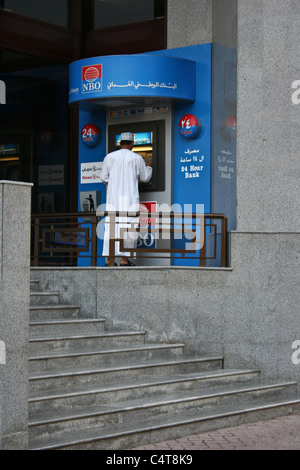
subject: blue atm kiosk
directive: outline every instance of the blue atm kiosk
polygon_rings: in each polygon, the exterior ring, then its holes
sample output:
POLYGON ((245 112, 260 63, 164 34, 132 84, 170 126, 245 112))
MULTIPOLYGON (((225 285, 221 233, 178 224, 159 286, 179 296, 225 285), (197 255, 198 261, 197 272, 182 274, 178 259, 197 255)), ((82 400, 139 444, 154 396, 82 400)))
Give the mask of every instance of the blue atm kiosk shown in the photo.
MULTIPOLYGON (((107 153, 117 148, 120 133, 127 130, 136 133, 135 149, 146 159, 151 159, 153 168, 153 177, 149 184, 140 187, 140 198, 142 203, 155 203, 157 207, 170 206, 187 208, 190 213, 201 207, 208 214, 211 210, 211 92, 212 44, 206 44, 177 49, 158 51, 146 54, 96 57, 80 60, 71 64, 69 70, 69 105, 79 107, 79 210, 81 210, 80 194, 96 194, 97 203, 105 203, 105 185, 100 182, 99 175, 102 161, 107 153), (148 143, 145 136, 150 136, 148 143)), ((199 261, 186 261, 174 258, 176 260, 165 259, 158 262, 141 260, 140 264, 152 264, 199 265, 199 261)), ((99 254, 102 250, 102 240, 98 239, 99 254)), ((99 265, 103 265, 105 261, 99 257, 99 265)), ((175 245, 181 241, 173 240, 175 245)))

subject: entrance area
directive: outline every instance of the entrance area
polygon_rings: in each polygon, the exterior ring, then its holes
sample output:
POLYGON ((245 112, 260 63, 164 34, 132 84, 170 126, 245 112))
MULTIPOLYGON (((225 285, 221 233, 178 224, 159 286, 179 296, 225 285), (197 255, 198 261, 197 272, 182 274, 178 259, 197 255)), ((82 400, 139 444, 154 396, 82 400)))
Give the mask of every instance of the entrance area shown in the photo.
POLYGON ((66 103, 68 92, 68 67, 33 57, 1 50, 1 77, 6 85, 6 105, 0 107, 0 179, 33 183, 32 200, 32 213, 46 213, 65 212, 70 210, 70 195, 72 188, 71 135, 68 128, 71 115, 66 103))

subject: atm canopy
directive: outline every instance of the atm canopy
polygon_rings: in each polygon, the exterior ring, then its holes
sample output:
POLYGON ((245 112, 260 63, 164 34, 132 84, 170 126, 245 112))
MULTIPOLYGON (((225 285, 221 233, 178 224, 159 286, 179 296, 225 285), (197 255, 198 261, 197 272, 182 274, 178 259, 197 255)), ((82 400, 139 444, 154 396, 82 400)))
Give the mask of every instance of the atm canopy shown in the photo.
POLYGON ((196 65, 194 61, 181 58, 155 55, 121 55, 119 56, 107 56, 84 59, 74 62, 69 67, 69 104, 76 103, 102 104, 115 106, 153 100, 166 99, 174 101, 187 101, 191 102, 195 100, 196 65))

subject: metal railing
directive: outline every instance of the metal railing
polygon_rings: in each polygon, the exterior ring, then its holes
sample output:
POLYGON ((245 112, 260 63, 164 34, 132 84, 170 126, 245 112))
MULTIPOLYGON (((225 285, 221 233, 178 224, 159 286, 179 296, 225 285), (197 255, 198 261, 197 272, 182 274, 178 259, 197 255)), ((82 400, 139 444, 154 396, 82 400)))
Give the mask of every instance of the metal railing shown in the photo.
POLYGON ((58 265, 77 266, 78 258, 85 258, 90 259, 90 266, 96 266, 97 262, 97 234, 96 229, 99 218, 95 212, 82 212, 78 213, 63 213, 41 214, 33 214, 31 220, 31 266, 52 265, 58 265))
POLYGON ((78 260, 86 259, 90 266, 97 266, 98 259, 102 257, 102 253, 97 252, 98 245, 97 240, 104 232, 102 224, 109 224, 109 252, 108 259, 109 265, 114 266, 116 254, 116 245, 119 244, 119 251, 130 252, 130 256, 138 258, 172 258, 176 265, 176 260, 184 260, 188 263, 196 261, 198 266, 206 266, 210 261, 218 259, 218 264, 222 267, 227 267, 227 217, 222 214, 189 214, 162 212, 143 213, 135 212, 105 211, 101 212, 86 212, 55 214, 32 214, 32 247, 31 262, 32 266, 55 265, 78 266, 78 260), (148 237, 152 243, 138 243, 134 249, 126 249, 126 238, 135 237, 141 240, 141 236, 148 237))

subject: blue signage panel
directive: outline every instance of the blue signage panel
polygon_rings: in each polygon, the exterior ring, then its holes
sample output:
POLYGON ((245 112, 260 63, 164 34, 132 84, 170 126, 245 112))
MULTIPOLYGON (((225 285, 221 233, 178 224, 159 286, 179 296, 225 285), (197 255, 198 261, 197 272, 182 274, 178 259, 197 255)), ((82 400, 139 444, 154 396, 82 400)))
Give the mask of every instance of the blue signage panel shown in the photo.
POLYGON ((81 60, 71 63, 69 69, 69 103, 85 100, 94 100, 125 97, 144 97, 163 98, 193 101, 195 97, 195 65, 194 61, 176 57, 149 55, 124 55, 120 56, 113 56, 95 57, 81 60))
MULTIPOLYGON (((194 102, 176 102, 174 108, 174 120, 173 183, 173 204, 182 208, 182 212, 199 212, 210 213, 211 209, 211 120, 212 116, 211 95, 211 65, 212 55, 211 44, 198 45, 162 51, 157 52, 161 54, 166 54, 191 60, 195 63, 197 80, 195 98, 194 102)), ((179 258, 174 261, 175 265, 199 265, 199 260, 193 260, 192 255, 189 261, 179 258)), ((186 245, 186 239, 174 239, 174 248, 181 248, 186 245)), ((196 256, 200 255, 199 251, 196 256)))
MULTIPOLYGON (((97 190, 100 203, 104 202, 106 197, 106 190, 105 185, 100 183, 99 174, 101 165, 106 153, 106 134, 105 130, 106 124, 106 118, 105 111, 99 111, 95 113, 80 110, 79 115, 78 156, 79 154, 78 171, 79 176, 78 187, 78 211, 83 211, 82 202, 79 197, 83 192, 87 195, 94 194, 97 190), (82 129, 92 129, 97 129, 97 131, 102 137, 97 145, 88 146, 82 137, 82 129)), ((78 266, 90 266, 89 252, 83 254, 87 257, 78 257, 78 266)), ((81 220, 82 224, 82 228, 89 228, 89 238, 91 238, 92 224, 85 218, 81 220), (84 224, 85 220, 88 223, 84 224)), ((103 241, 97 238, 97 250, 100 255, 102 248, 103 241)), ((104 265, 104 259, 98 257, 97 262, 98 266, 104 265)), ((94 204, 94 209, 97 210, 97 202, 95 199, 94 204)))

